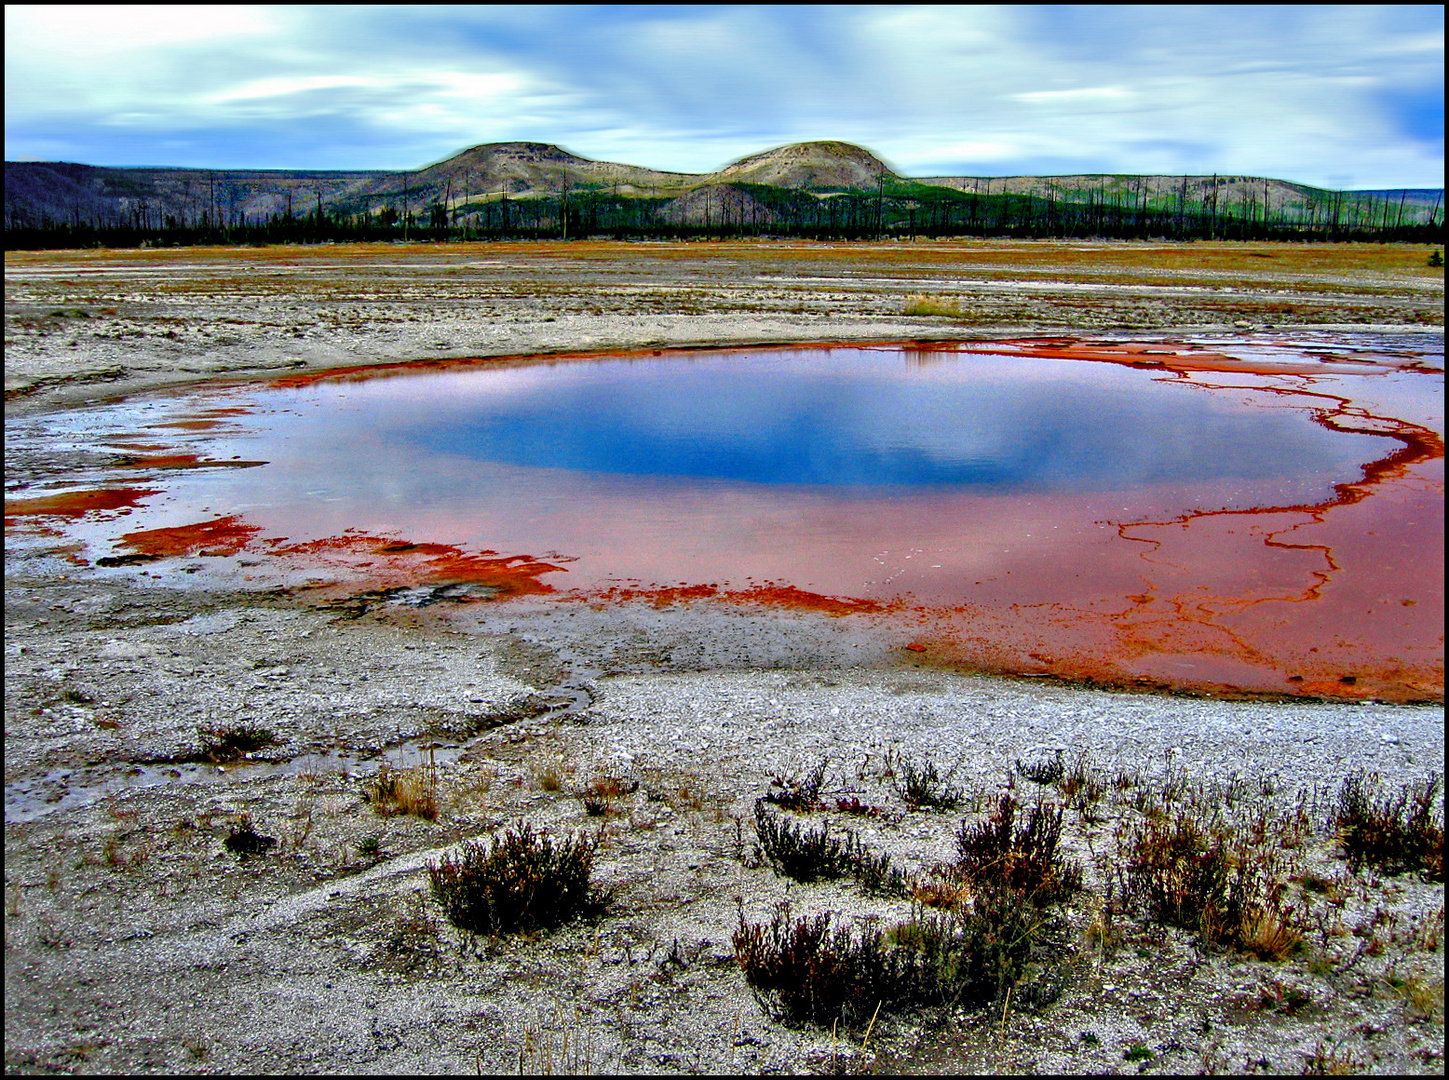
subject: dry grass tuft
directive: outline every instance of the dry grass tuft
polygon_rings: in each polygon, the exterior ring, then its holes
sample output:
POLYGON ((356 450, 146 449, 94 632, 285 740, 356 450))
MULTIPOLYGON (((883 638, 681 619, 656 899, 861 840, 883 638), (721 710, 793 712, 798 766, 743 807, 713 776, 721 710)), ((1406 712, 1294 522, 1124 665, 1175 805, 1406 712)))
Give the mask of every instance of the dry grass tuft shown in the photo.
POLYGON ((1266 961, 1281 962, 1298 952, 1303 942, 1303 935, 1294 923, 1294 909, 1256 908, 1248 914, 1238 932, 1238 947, 1244 952, 1266 961))
POLYGON ((432 766, 420 766, 398 770, 384 763, 374 780, 364 789, 364 798, 372 804, 377 813, 384 816, 409 815, 433 822, 438 816, 436 769, 432 766))
POLYGON ((1305 1061, 1300 1075, 1349 1075, 1361 1072, 1365 1066, 1349 1052, 1337 1044, 1327 1044, 1319 1039, 1312 1054, 1303 1054, 1305 1061))
POLYGON ((917 881, 912 886, 910 892, 912 898, 924 907, 942 910, 953 910, 966 907, 970 902, 972 895, 970 888, 957 880, 950 880, 954 876, 948 868, 942 868, 940 876, 917 881))
POLYGON ((607 816, 612 812, 616 801, 638 790, 639 784, 637 780, 608 776, 597 777, 578 793, 588 816, 607 816))
POLYGON ((958 304, 923 294, 915 294, 908 297, 904 312, 908 316, 940 316, 962 318, 965 314, 958 304))

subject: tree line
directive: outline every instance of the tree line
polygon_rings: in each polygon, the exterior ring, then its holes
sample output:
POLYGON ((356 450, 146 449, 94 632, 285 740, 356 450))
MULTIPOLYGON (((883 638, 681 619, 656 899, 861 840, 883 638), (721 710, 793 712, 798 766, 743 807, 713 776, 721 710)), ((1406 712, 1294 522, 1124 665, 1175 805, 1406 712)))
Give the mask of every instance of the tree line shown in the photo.
POLYGON ((875 190, 805 191, 744 183, 700 188, 679 198, 624 195, 608 188, 571 188, 562 184, 547 194, 511 196, 505 191, 463 198, 421 198, 408 189, 324 203, 319 191, 308 209, 260 216, 218 209, 214 200, 199 208, 165 211, 144 200, 57 217, 6 206, 5 242, 8 249, 395 241, 614 239, 669 240, 769 237, 839 240, 964 237, 1357 241, 1443 243, 1439 203, 1424 220, 1422 209, 1399 199, 1329 191, 1274 205, 1268 185, 1240 184, 1226 196, 1218 183, 1191 190, 1186 176, 1176 191, 1150 190, 1145 178, 1061 192, 1048 180, 1045 194, 990 190, 960 190, 882 177, 875 190))

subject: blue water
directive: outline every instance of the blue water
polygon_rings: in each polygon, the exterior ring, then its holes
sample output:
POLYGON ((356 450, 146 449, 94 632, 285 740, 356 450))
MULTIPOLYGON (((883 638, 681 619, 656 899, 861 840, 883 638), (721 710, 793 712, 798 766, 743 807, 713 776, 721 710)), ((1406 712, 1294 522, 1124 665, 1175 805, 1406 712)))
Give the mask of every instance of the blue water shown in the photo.
POLYGON ((1156 483, 1269 479, 1335 472, 1383 455, 1384 439, 1330 432, 1312 423, 1302 408, 1282 407, 1271 395, 1205 390, 1147 371, 1099 363, 968 354, 947 356, 928 366, 908 363, 901 351, 840 349, 805 352, 695 354, 688 358, 598 361, 506 370, 472 370, 350 387, 355 403, 383 439, 405 449, 505 464, 609 474, 828 487, 943 486, 991 491, 1110 491, 1156 483), (363 398, 387 398, 387 410, 368 408, 363 398))

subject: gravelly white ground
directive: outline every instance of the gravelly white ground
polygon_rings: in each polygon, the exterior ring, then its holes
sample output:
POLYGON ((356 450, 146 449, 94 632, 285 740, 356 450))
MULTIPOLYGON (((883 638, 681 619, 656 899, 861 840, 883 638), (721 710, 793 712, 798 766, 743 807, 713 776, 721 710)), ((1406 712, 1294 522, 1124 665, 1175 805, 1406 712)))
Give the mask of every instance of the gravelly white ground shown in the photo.
MULTIPOLYGON (((915 666, 890 628, 849 617, 638 605, 603 613, 548 604, 490 605, 448 615, 382 610, 354 620, 265 597, 182 592, 87 574, 21 545, 6 545, 6 1068, 12 1071, 821 1071, 862 1067, 945 1072, 1301 1071, 1309 1063, 1387 1073, 1443 1071, 1443 884, 1347 874, 1324 819, 1344 774, 1367 769, 1391 787, 1443 768, 1442 708, 1192 700, 972 677, 915 666), (1337 923, 1321 948, 1277 964, 1203 952, 1187 934, 1126 925, 1110 956, 1085 937, 1092 901, 1072 909, 1062 997, 1045 1009, 884 1016, 869 1036, 789 1029, 767 1018, 745 984, 728 939, 741 918, 763 920, 783 898, 800 910, 902 919, 909 906, 838 884, 795 885, 749 859, 754 799, 825 760, 827 798, 851 795, 886 811, 881 818, 818 815, 914 871, 951 854, 955 829, 981 802, 954 813, 907 813, 886 769, 901 756, 934 761, 972 796, 1035 792, 1009 769, 1057 750, 1150 780, 1174 768, 1193 783, 1286 808, 1306 790, 1316 825, 1300 866, 1338 884, 1337 923), (522 818, 542 828, 599 832, 598 878, 619 890, 608 916, 529 941, 472 942, 450 929, 425 895, 426 865, 450 848, 522 818), (424 741, 438 740, 440 819, 378 816, 362 796, 384 753, 407 766, 425 760, 424 741), (198 728, 245 719, 274 729, 280 741, 237 769, 197 763, 198 728), (584 813, 576 790, 606 773, 640 781, 602 822, 584 813), (243 861, 221 843, 244 812, 278 847, 243 861), (580 707, 554 719, 537 709, 562 694, 580 707), (1140 1067, 1124 1057, 1138 1043, 1155 1055, 1140 1067)), ((898 315, 904 296, 932 284, 890 277, 828 294, 819 283, 699 282, 683 272, 644 283, 670 303, 689 292, 700 313, 627 311, 623 294, 579 286, 540 296, 515 283, 467 313, 436 302, 434 283, 391 272, 354 284, 348 311, 315 296, 245 295, 227 283, 161 302, 139 274, 85 278, 7 272, 7 387, 12 415, 160 382, 391 358, 686 343, 950 336, 960 328, 898 315), (110 301, 120 314, 11 333, 16 314, 110 301)), ((1136 811, 1110 797, 1096 820, 1070 819, 1067 839, 1098 891, 1116 859, 1113 832, 1136 811)), ((72 466, 41 454, 7 462, 7 482, 24 483, 72 466)), ((1377 301, 1386 331, 1429 302, 1406 294, 1377 301)), ((1144 325, 1165 325, 1173 313, 1141 297, 1144 325)))

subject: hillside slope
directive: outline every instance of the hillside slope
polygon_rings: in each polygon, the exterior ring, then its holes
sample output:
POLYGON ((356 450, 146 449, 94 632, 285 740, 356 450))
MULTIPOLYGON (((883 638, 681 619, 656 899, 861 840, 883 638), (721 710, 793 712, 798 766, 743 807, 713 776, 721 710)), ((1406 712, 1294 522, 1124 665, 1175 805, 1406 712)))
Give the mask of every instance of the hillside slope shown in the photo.
POLYGON ((882 161, 861 147, 838 141, 817 141, 787 145, 746 157, 710 175, 711 180, 722 183, 741 182, 795 189, 840 189, 873 190, 882 176, 896 176, 882 161))
POLYGON ((738 221, 771 222, 780 216, 800 218, 800 196, 882 191, 893 199, 939 199, 932 189, 974 196, 1031 196, 1044 201, 1169 211, 1176 203, 1247 220, 1291 210, 1320 218, 1334 205, 1372 200, 1386 207, 1392 202, 1404 221, 1426 221, 1442 207, 1442 189, 1335 193, 1282 180, 1245 176, 1092 175, 903 178, 867 149, 842 141, 813 141, 772 148, 705 174, 676 173, 584 158, 552 144, 516 141, 478 145, 415 171, 224 170, 102 167, 56 162, 5 162, 5 228, 104 223, 156 230, 177 222, 202 228, 257 224, 288 213, 301 217, 320 208, 329 214, 374 218, 388 214, 427 215, 430 207, 446 207, 453 219, 504 199, 556 201, 584 192, 655 202, 661 220, 682 225, 703 224, 729 216, 738 221))

